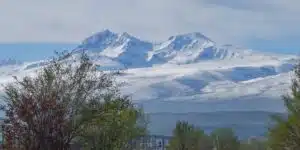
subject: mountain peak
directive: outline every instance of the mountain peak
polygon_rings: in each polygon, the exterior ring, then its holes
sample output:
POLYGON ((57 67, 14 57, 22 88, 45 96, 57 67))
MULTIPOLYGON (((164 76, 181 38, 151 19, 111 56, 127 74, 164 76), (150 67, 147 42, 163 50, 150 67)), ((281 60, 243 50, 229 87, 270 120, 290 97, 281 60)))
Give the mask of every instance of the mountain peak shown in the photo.
POLYGON ((124 39, 134 39, 138 40, 137 39, 136 37, 132 35, 127 32, 120 33, 114 32, 108 29, 105 29, 101 31, 96 33, 97 34, 92 35, 91 37, 95 36, 98 37, 105 38, 114 37, 118 37, 124 39))
POLYGON ((119 36, 117 34, 107 29, 105 29, 101 31, 96 33, 89 37, 84 40, 78 47, 79 48, 95 48, 100 49, 109 45, 119 36))
POLYGON ((131 35, 127 32, 124 32, 120 35, 124 37, 130 38, 135 37, 131 35))
POLYGON ((179 35, 169 37, 169 40, 176 39, 185 39, 198 40, 200 39, 208 41, 213 42, 212 40, 201 33, 199 32, 189 32, 191 33, 177 34, 179 35))
POLYGON ((85 39, 78 47, 80 49, 84 48, 87 49, 100 49, 98 50, 104 49, 110 46, 118 46, 126 42, 143 42, 143 41, 133 36, 126 32, 120 33, 112 32, 112 31, 108 29, 103 29, 105 30, 100 31, 85 39))
POLYGON ((103 29, 103 30, 95 34, 100 34, 104 35, 111 34, 116 34, 116 33, 108 29, 103 29))
POLYGON ((180 34, 178 35, 169 37, 168 40, 162 45, 167 45, 168 48, 175 50, 180 50, 185 47, 189 46, 202 45, 205 43, 215 43, 207 37, 202 34, 198 32, 192 32, 190 33, 180 34))
POLYGON ((119 38, 123 40, 139 41, 143 41, 139 39, 132 35, 127 32, 123 32, 122 34, 119 34, 119 38))
POLYGON ((113 32, 108 29, 105 29, 101 31, 96 33, 90 37, 94 38, 93 37, 97 39, 97 37, 99 41, 99 38, 103 38, 101 39, 113 37, 117 35, 117 33, 113 32))

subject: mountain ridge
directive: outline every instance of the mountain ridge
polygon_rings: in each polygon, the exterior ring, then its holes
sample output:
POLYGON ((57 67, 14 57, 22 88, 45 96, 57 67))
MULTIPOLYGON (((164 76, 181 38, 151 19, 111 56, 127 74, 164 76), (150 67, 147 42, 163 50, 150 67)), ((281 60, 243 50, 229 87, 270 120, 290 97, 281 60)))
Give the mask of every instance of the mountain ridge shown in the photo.
POLYGON ((209 38, 199 32, 193 32, 171 36, 166 40, 160 42, 152 43, 148 41, 139 39, 137 37, 133 36, 126 32, 120 33, 116 33, 106 29, 97 33, 96 33, 91 36, 86 38, 76 49, 85 49, 91 52, 97 53, 99 55, 106 56, 125 65, 130 68, 141 67, 147 67, 169 63, 174 64, 185 64, 194 63, 207 60, 232 59, 250 59, 254 60, 260 57, 260 59, 278 59, 288 55, 283 55, 279 56, 278 54, 260 52, 249 49, 245 49, 234 46, 228 44, 219 46, 209 38))

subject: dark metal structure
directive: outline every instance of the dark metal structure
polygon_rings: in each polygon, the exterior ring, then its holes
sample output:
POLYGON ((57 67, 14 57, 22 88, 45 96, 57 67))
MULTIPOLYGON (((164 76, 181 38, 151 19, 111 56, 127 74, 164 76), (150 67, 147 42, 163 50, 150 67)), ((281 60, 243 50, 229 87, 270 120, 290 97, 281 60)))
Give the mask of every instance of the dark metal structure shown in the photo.
POLYGON ((167 136, 155 135, 148 135, 150 136, 145 136, 139 137, 135 139, 130 142, 129 143, 129 147, 125 149, 136 150, 165 150, 171 137, 167 136))

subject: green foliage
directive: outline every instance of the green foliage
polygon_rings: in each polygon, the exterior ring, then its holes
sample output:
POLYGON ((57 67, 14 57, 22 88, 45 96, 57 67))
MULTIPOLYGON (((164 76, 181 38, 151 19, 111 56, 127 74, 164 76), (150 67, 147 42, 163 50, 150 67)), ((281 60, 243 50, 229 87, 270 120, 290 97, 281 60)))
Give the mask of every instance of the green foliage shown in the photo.
POLYGON ((278 121, 276 125, 272 128, 269 131, 269 145, 272 150, 280 150, 284 149, 297 150, 300 148, 300 119, 293 115, 290 115, 287 120, 278 121))
POLYGON ((214 146, 216 150, 239 150, 240 146, 240 143, 237 136, 235 134, 232 129, 228 128, 220 128, 215 130, 211 133, 211 137, 213 140, 214 146))
POLYGON ((64 53, 55 58, 40 70, 38 71, 36 76, 26 76, 20 80, 15 77, 15 82, 6 86, 5 90, 6 94, 5 100, 6 104, 2 106, 2 110, 6 113, 4 134, 5 136, 5 145, 7 149, 33 150, 64 150, 69 149, 72 142, 79 142, 84 144, 88 148, 100 150, 104 149, 109 150, 119 149, 132 138, 146 133, 146 124, 144 115, 141 109, 134 107, 129 98, 121 95, 118 90, 118 86, 114 81, 112 74, 97 71, 96 67, 85 53, 80 54, 80 59, 73 60, 71 53, 64 53))
POLYGON ((204 132, 204 131, 192 125, 188 124, 188 122, 184 122, 180 121, 178 123, 177 121, 176 127, 173 131, 173 136, 169 143, 168 150, 211 150, 212 148, 212 144, 209 138, 204 132))
POLYGON ((282 150, 286 149, 291 150, 299 150, 300 148, 300 62, 295 68, 294 72, 295 76, 292 81, 291 92, 292 93, 285 96, 283 96, 283 98, 288 114, 287 118, 283 118, 279 116, 274 116, 273 118, 276 123, 273 127, 270 128, 269 133, 269 147, 273 150, 282 150))
POLYGON ((98 111, 102 111, 104 115, 94 119, 84 128, 88 129, 83 134, 80 139, 86 149, 91 150, 89 149, 102 150, 102 149, 109 150, 118 150, 124 148, 131 147, 127 145, 129 141, 137 137, 146 135, 147 133, 146 129, 147 121, 143 113, 142 109, 138 109, 134 107, 126 97, 115 100, 104 101, 106 102, 102 105, 104 106, 99 107, 98 111))

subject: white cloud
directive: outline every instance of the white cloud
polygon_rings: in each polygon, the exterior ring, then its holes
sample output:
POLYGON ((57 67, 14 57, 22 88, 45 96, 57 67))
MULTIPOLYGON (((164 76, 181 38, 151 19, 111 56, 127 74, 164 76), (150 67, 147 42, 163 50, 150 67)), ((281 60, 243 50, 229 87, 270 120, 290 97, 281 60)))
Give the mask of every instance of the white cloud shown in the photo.
POLYGON ((179 33, 198 31, 221 43, 242 43, 252 38, 273 39, 298 35, 300 34, 299 24, 300 4, 299 0, 253 0, 249 1, 233 0, 195 0, 53 0, 49 1, 31 0, 0 0, 0 42, 37 42, 41 41, 54 42, 77 42, 97 31, 108 28, 114 31, 121 32, 126 31, 141 38, 150 40, 155 39, 165 39, 169 36, 179 33))

